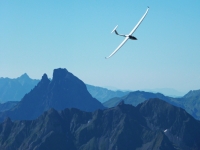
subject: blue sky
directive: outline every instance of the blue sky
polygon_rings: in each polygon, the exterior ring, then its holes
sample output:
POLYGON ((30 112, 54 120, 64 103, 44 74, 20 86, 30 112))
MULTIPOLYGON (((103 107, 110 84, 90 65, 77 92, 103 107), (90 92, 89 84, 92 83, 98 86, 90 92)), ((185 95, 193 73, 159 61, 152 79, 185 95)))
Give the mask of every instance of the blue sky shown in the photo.
POLYGON ((51 79, 54 68, 65 68, 71 72, 86 83, 103 87, 110 86, 122 89, 139 90, 144 89, 167 88, 172 88, 184 92, 192 90, 200 89, 200 71, 199 67, 200 61, 200 44, 199 40, 200 32, 200 1, 196 0, 174 1, 150 1, 146 0, 142 1, 136 0, 118 1, 82 1, 78 0, 74 1, 36 0, 20 0, 14 1, 0 0, 0 77, 5 77, 16 78, 26 72, 32 78, 40 79, 45 72, 51 79), (129 33, 143 15, 149 5, 150 9, 149 12, 140 26, 133 35, 139 39, 136 41, 129 40, 114 56, 107 60, 105 58, 123 41, 123 37, 118 36, 110 33, 115 26, 118 25, 118 32, 124 34, 129 33))

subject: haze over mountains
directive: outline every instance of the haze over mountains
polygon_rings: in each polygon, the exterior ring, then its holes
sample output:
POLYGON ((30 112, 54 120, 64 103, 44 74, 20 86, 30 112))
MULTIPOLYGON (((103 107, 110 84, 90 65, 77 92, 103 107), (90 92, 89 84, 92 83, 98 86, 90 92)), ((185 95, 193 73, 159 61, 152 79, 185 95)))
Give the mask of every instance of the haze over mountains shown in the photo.
MULTIPOLYGON (((8 101, 20 101, 26 93, 27 93, 37 85, 37 83, 41 80, 37 79, 31 79, 25 72, 24 74, 17 78, 13 79, 9 78, 5 78, 1 77, 0 80, 0 103, 4 103, 8 101)), ((86 84, 87 89, 91 95, 97 99, 102 103, 103 103, 108 100, 115 97, 121 97, 126 95, 130 92, 132 91, 128 90, 126 91, 118 90, 111 90, 107 88, 100 87, 92 85, 86 84)), ((172 89, 168 89, 164 88, 166 89, 159 89, 151 90, 147 89, 142 91, 148 91, 152 93, 158 93, 156 92, 162 93, 165 95, 172 95, 176 97, 184 94, 179 92, 172 89)))
MULTIPOLYGON (((0 147, 1 150, 23 149, 62 150, 66 149, 75 150, 95 150, 104 149, 108 150, 119 149, 125 149, 130 150, 135 149, 139 150, 148 149, 155 150, 160 149, 169 150, 178 149, 187 150, 200 149, 200 121, 195 119, 183 109, 187 106, 188 110, 198 118, 199 96, 199 91, 191 91, 183 97, 178 99, 165 96, 159 93, 152 93, 140 91, 131 92, 120 98, 113 98, 105 102, 104 105, 111 108, 105 108, 97 99, 93 98, 88 91, 84 82, 65 69, 58 68, 54 70, 52 80, 49 79, 45 73, 35 87, 30 91, 18 102, 12 108, 13 103, 8 102, 0 105, 5 109, 0 114, 0 147), (5 108, 8 104, 11 108, 7 110, 5 108)), ((120 94, 111 91, 112 94, 120 94)), ((100 89, 100 93, 105 90, 100 89)), ((102 94, 104 98, 107 95, 102 94)), ((94 91, 99 89, 99 86, 94 91)), ((125 93, 119 93, 123 95, 125 93)))
POLYGON ((123 101, 127 104, 132 104, 130 105, 136 106, 142 102, 151 98, 158 98, 163 100, 175 106, 180 107, 184 109, 195 118, 199 120, 200 120, 200 90, 193 90, 195 91, 191 91, 184 96, 180 98, 174 98, 166 96, 160 93, 153 93, 141 91, 130 92, 128 95, 122 97, 114 98, 111 99, 103 103, 105 107, 112 107, 116 106, 119 102, 123 101))
MULTIPOLYGON (((15 79, 5 78, 0 78, 0 103, 4 103, 8 101, 20 101, 23 97, 23 96, 34 88, 40 80, 35 79, 31 79, 26 73, 21 76, 15 79)), ((130 92, 116 91, 108 90, 108 89, 100 87, 90 85, 86 84, 87 89, 90 93, 90 94, 101 102, 104 102, 114 97, 120 97, 125 95, 129 93, 130 92)))
POLYGON ((166 96, 174 97, 178 98, 176 97, 181 97, 185 95, 188 91, 186 92, 181 92, 171 88, 158 88, 154 89, 145 89, 141 90, 144 91, 154 93, 161 93, 166 96))
POLYGON ((18 104, 20 102, 18 101, 10 101, 0 104, 0 112, 3 112, 12 108, 18 104))
POLYGON ((126 95, 131 91, 120 91, 118 90, 114 91, 104 88, 90 85, 86 84, 87 89, 90 93, 91 95, 97 99, 102 103, 114 97, 121 97, 126 95))
MULTIPOLYGON (((121 91, 115 91, 109 90, 105 88, 94 86, 86 84, 86 87, 88 91, 91 95, 102 103, 107 107, 112 107, 117 105, 120 101, 124 100, 126 104, 131 104, 135 106, 136 106, 140 103, 151 98, 159 98, 166 101, 167 102, 176 106, 184 108, 187 112, 197 119, 199 119, 200 121, 200 90, 197 90, 191 91, 184 96, 183 97, 175 98, 167 96, 164 95, 160 93, 156 93, 140 91, 132 91, 134 92, 128 91, 127 92, 121 91), (128 93, 131 92, 130 94, 128 93)), ((8 99, 20 101, 23 97, 23 96, 34 88, 40 80, 30 79, 26 73, 21 76, 15 79, 4 78, 0 78, 0 96, 2 101, 0 101, 2 103, 2 102, 6 102, 8 99)), ((8 110, 18 103, 16 102, 9 102, 8 104, 0 104, 0 111, 8 110)))
POLYGON ((5 78, 0 77, 0 101, 1 103, 9 101, 17 101, 21 100, 26 93, 30 92, 30 90, 40 81, 38 80, 29 78, 29 77, 26 73, 21 76, 15 79, 5 78))

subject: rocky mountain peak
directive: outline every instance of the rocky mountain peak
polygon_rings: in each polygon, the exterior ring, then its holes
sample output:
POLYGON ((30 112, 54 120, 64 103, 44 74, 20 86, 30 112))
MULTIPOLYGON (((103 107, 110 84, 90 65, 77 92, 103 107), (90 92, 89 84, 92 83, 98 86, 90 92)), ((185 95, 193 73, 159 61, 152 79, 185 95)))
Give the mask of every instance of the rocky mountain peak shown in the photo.
POLYGON ((42 87, 41 86, 46 88, 49 84, 50 83, 50 79, 49 81, 48 77, 46 73, 44 73, 40 81, 37 85, 38 87, 42 87))
POLYGON ((41 80, 40 81, 30 92, 26 94, 23 98, 18 104, 18 105, 13 108, 12 111, 7 111, 0 114, 0 120, 2 120, 6 117, 9 116, 12 120, 31 119, 35 119, 45 111, 51 108, 53 108, 56 110, 62 110, 66 108, 77 108, 86 111, 94 111, 98 109, 104 109, 104 106, 98 101, 89 94, 83 81, 82 81, 72 74, 65 69, 64 69, 59 68, 54 70, 53 75, 53 80, 49 81, 47 74, 43 75, 41 80))
POLYGON ((41 81, 43 80, 46 81, 44 80, 49 80, 47 74, 45 74, 47 73, 43 74, 41 81))
POLYGON ((68 69, 62 68, 57 68, 59 69, 54 69, 53 74, 53 80, 58 80, 63 79, 69 75, 71 74, 66 70, 68 69))

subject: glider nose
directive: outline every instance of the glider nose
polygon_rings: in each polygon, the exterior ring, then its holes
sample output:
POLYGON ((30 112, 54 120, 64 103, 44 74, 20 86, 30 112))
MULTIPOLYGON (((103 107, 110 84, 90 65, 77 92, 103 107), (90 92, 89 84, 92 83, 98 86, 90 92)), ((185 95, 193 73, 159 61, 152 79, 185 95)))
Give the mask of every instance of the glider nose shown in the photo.
POLYGON ((129 36, 130 39, 133 40, 137 40, 137 38, 133 36, 129 36))

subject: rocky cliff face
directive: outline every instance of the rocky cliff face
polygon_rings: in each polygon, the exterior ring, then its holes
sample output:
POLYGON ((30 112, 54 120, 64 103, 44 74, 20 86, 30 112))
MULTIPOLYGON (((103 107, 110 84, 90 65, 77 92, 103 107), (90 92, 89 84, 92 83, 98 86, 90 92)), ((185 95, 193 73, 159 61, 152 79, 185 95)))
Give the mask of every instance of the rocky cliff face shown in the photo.
MULTIPOLYGON (((162 137, 166 136, 160 132, 158 135, 150 130, 148 128, 144 118, 135 107, 128 105, 121 104, 114 108, 106 110, 98 110, 93 113, 85 112, 75 109, 66 109, 59 113, 55 110, 51 109, 45 113, 37 119, 33 121, 18 121, 12 122, 8 117, 0 126, 1 131, 0 133, 1 149, 43 149, 41 150, 50 149, 89 149, 93 150, 98 149, 135 149, 144 145, 142 144, 150 142, 150 148, 154 145, 156 138, 162 137), (147 140, 145 138, 148 136, 147 140)), ((173 147, 167 138, 160 143, 167 143, 167 147, 174 149, 173 147)), ((161 146, 160 144, 156 146, 161 146)))
POLYGON ((30 119, 34 119, 41 115, 44 111, 50 109, 48 108, 53 108, 57 110, 61 110, 67 108, 77 108, 86 111, 93 111, 97 109, 104 109, 103 105, 89 94, 84 83, 79 79, 65 69, 62 69, 58 68, 60 69, 55 69, 53 74, 53 78, 50 82, 46 74, 43 75, 41 80, 34 89, 24 96, 23 98, 15 107, 8 111, 4 112, 0 114, 0 118, 1 120, 6 117, 8 116, 13 120, 30 119))
POLYGON ((158 99, 150 99, 149 101, 145 101, 145 102, 137 106, 137 107, 142 115, 147 119, 148 126, 153 130, 163 130, 168 139, 173 142, 173 144, 182 149, 200 149, 200 126, 199 121, 196 120, 183 109, 181 108, 176 107, 158 99))
POLYGON ((71 107, 59 112, 54 109, 48 110, 35 120, 29 121, 16 121, 12 122, 8 117, 4 122, 0 124, 0 149, 4 150, 19 149, 27 149, 31 150, 35 149, 48 150, 63 150, 67 149, 72 150, 95 150, 104 149, 108 150, 121 149, 131 150, 135 149, 140 150, 155 150, 160 149, 167 150, 180 149, 184 150, 193 149, 200 149, 200 133, 199 131, 200 127, 199 123, 182 109, 178 108, 158 99, 152 99, 136 107, 121 102, 118 106, 103 110, 97 110, 94 112, 85 112, 71 107), (192 126, 194 129, 191 130, 192 126))

